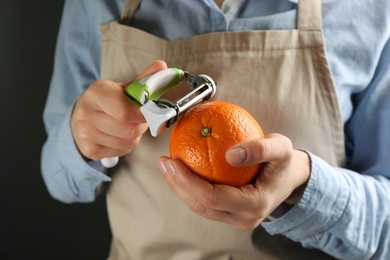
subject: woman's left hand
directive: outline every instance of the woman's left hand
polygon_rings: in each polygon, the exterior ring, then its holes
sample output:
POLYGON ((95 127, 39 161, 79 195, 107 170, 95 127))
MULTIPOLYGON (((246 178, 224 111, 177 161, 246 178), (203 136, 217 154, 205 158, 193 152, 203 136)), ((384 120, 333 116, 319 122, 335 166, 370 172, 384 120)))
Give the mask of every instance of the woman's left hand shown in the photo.
POLYGON ((166 157, 160 157, 160 167, 171 190, 195 213, 206 218, 227 223, 241 229, 251 230, 258 226, 271 212, 283 202, 293 205, 298 204, 310 175, 310 159, 307 153, 294 149, 290 140, 285 136, 278 134, 272 134, 263 139, 242 142, 229 149, 226 154, 226 158, 229 163, 236 166, 243 166, 263 163, 261 169, 254 183, 235 188, 230 186, 218 184, 211 184, 189 170, 182 162, 166 157))

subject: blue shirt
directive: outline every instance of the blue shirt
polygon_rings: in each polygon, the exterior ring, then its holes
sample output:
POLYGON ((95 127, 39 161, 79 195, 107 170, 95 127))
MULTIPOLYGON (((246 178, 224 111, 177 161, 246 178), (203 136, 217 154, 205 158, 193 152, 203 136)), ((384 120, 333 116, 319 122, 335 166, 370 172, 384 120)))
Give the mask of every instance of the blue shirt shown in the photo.
MULTIPOLYGON (((282 234, 309 247, 318 248, 331 255, 344 259, 390 258, 390 62, 390 0, 342 0, 323 0, 323 27, 328 57, 334 78, 345 127, 346 150, 348 158, 347 168, 332 167, 316 155, 311 154, 312 168, 309 182, 300 203, 288 211, 280 207, 281 215, 276 212, 269 222, 261 223, 270 234, 282 234)), ((91 83, 99 78, 101 49, 99 25, 120 17, 123 0, 106 0, 98 1, 81 0, 77 1, 66 1, 56 49, 54 71, 43 119, 49 137, 42 150, 42 175, 49 191, 54 198, 64 202, 89 202, 94 200, 97 187, 103 182, 110 180, 100 162, 85 162, 75 146, 70 129, 70 117, 75 100, 91 83)), ((215 31, 286 29, 295 29, 296 9, 296 0, 244 0, 241 5, 236 1, 226 0, 222 10, 211 0, 172 0, 168 1, 144 0, 135 14, 132 25, 162 38, 172 40, 215 31)))

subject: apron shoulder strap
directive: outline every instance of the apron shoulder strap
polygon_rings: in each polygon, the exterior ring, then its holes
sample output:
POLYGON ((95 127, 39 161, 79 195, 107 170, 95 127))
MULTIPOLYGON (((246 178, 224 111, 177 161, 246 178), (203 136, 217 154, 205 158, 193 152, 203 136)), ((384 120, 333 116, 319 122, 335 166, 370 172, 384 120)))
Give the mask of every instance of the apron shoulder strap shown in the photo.
POLYGON ((124 4, 122 9, 122 13, 120 21, 121 24, 125 24, 127 25, 129 24, 131 20, 141 1, 142 0, 124 0, 124 4))
POLYGON ((299 0, 298 6, 297 23, 297 28, 300 29, 307 30, 318 29, 322 29, 322 5, 321 0, 299 0))
MULTIPOLYGON (((299 29, 322 29, 322 11, 321 0, 299 0, 298 8, 297 27, 299 29)), ((133 16, 141 1, 142 0, 125 0, 122 10, 122 15, 120 23, 125 24, 129 24, 133 16)))

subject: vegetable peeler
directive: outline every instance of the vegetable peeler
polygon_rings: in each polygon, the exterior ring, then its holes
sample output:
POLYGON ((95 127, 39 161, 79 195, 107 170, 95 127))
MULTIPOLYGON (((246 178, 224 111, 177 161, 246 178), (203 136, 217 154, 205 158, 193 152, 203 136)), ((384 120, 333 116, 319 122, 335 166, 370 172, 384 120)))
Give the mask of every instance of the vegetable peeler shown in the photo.
MULTIPOLYGON (((146 77, 132 83, 124 89, 125 93, 141 105, 140 110, 147 122, 151 135, 155 137, 159 135, 176 122, 179 116, 184 112, 196 105, 211 98, 215 94, 217 86, 213 79, 207 75, 202 74, 198 75, 193 75, 180 69, 174 68, 168 68, 146 77), (160 98, 164 93, 181 83, 188 83, 191 89, 181 97, 174 101, 160 98)), ((110 168, 116 165, 119 159, 118 157, 113 157, 109 158, 103 158, 101 161, 106 168, 110 168)))

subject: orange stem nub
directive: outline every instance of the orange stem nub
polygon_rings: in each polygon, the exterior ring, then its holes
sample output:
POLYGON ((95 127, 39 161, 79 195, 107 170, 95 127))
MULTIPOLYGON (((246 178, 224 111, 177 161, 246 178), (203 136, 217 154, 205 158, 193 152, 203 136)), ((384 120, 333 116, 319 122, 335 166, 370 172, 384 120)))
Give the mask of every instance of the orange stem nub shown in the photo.
POLYGON ((206 137, 210 135, 211 135, 211 128, 207 127, 203 127, 201 130, 201 132, 202 136, 206 137))

